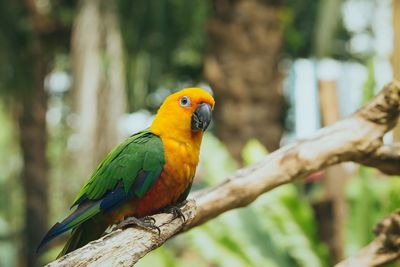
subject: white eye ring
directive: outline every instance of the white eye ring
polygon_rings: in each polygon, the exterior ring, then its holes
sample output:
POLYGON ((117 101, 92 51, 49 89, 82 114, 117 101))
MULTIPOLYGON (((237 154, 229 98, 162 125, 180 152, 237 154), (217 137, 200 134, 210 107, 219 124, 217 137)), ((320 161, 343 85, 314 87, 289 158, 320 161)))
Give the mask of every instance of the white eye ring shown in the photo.
POLYGON ((189 107, 191 106, 191 102, 189 97, 185 96, 181 97, 179 100, 179 104, 183 107, 189 107))

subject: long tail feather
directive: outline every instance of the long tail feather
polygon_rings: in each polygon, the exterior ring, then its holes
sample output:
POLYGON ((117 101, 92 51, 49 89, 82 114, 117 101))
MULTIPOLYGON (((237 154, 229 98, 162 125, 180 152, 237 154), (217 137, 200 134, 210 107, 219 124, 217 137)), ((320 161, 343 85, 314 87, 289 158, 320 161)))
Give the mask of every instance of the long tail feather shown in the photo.
POLYGON ((60 223, 56 223, 48 232, 43 239, 37 248, 37 252, 46 244, 53 239, 58 236, 67 231, 75 228, 92 217, 99 212, 100 208, 100 202, 90 202, 82 205, 70 215, 66 218, 60 223))
POLYGON ((56 223, 49 231, 43 239, 38 247, 37 252, 46 244, 54 238, 69 230, 77 228, 81 224, 96 216, 100 213, 104 213, 116 207, 125 201, 127 196, 122 185, 113 190, 108 193, 101 199, 94 201, 88 201, 81 203, 79 202, 78 208, 60 223, 56 223))
POLYGON ((82 234, 83 232, 81 228, 82 227, 78 227, 73 230, 72 229, 71 235, 68 239, 66 243, 60 253, 58 254, 57 259, 63 256, 77 248, 78 248, 79 242, 81 239, 82 234))
POLYGON ((108 226, 108 224, 98 216, 97 216, 83 223, 77 227, 72 230, 71 235, 63 249, 60 253, 57 258, 59 258, 70 252, 79 248, 94 240, 99 238, 104 232, 108 226))

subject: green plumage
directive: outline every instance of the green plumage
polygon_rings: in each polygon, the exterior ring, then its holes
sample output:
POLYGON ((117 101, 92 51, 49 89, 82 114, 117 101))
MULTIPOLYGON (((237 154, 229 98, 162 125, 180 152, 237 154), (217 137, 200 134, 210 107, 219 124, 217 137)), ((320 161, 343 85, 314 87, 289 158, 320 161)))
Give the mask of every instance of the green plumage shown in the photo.
MULTIPOLYGON (((71 238, 64 249, 64 253, 72 250, 80 246, 86 242, 86 239, 93 239, 92 237, 84 236, 85 232, 91 233, 88 231, 82 231, 81 227, 86 227, 93 220, 100 221, 104 213, 116 207, 133 198, 141 198, 150 188, 159 176, 165 163, 164 154, 164 147, 160 138, 152 133, 147 129, 131 136, 109 153, 106 157, 99 165, 88 181, 83 187, 73 202, 72 207, 79 206, 76 210, 60 223, 57 223, 47 234, 39 246, 40 247, 55 237, 71 229, 74 229, 71 238)), ((99 231, 105 231, 106 223, 100 223, 101 226, 99 231)))
POLYGON ((139 172, 142 171, 149 173, 145 183, 134 189, 137 197, 142 197, 159 175, 165 162, 164 157, 164 148, 161 139, 153 134, 149 130, 145 130, 130 137, 124 142, 111 151, 106 157, 98 166, 96 170, 91 177, 78 194, 74 201, 74 206, 82 197, 86 197, 90 200, 96 200, 102 198, 106 192, 115 188, 118 183, 122 182, 124 187, 125 193, 129 192, 139 172))

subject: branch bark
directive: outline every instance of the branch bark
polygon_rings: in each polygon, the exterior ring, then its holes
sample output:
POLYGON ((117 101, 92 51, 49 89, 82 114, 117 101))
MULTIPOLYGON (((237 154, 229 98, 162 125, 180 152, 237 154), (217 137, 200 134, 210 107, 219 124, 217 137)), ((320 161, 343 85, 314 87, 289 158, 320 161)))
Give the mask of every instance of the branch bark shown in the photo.
MULTIPOLYGON (((400 82, 394 81, 386 86, 371 102, 351 116, 328 127, 321 129, 312 137, 284 147, 266 156, 261 162, 239 170, 222 183, 214 187, 193 193, 190 197, 194 201, 190 201, 183 207, 184 213, 188 220, 184 224, 179 218, 171 221, 171 216, 167 214, 160 214, 154 215, 157 225, 161 226, 161 236, 157 233, 134 228, 114 232, 75 251, 49 264, 48 266, 86 266, 94 264, 98 266, 131 266, 147 253, 164 243, 168 239, 178 233, 187 230, 203 223, 229 210, 246 206, 252 202, 260 195, 281 185, 292 182, 324 168, 342 162, 350 161, 365 163, 384 172, 388 171, 388 167, 381 162, 387 155, 393 155, 393 166, 400 163, 397 149, 389 149, 383 146, 382 138, 385 133, 394 127, 400 112, 400 82), (394 155, 388 151, 397 151, 394 155)), ((390 168, 390 173, 394 175, 395 168, 390 168)))
POLYGON ((375 151, 369 155, 369 157, 364 160, 359 161, 360 164, 377 168, 383 172, 390 175, 396 175, 400 174, 400 144, 394 144, 392 145, 385 145, 379 148, 375 151))
POLYGON ((366 267, 381 266, 397 259, 400 257, 400 210, 396 211, 385 218, 377 225, 375 229, 376 239, 363 249, 355 255, 335 265, 335 267, 352 267, 359 266, 366 267))

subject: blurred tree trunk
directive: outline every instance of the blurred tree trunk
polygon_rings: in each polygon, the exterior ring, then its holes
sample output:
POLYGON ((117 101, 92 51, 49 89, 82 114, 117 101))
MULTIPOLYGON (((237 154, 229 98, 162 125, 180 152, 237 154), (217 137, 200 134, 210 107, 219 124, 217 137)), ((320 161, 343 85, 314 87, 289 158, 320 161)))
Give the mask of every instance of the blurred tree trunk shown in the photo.
POLYGON ((282 43, 282 30, 280 21, 281 1, 249 0, 213 0, 214 14, 208 25, 209 43, 209 53, 205 63, 205 75, 214 91, 218 106, 216 110, 217 132, 235 158, 240 159, 242 148, 250 138, 257 138, 271 151, 278 148, 283 131, 284 101, 281 91, 281 76, 278 70, 278 64, 282 43))
MULTIPOLYGON (((0 1, 1 23, 1 52, 0 59, 2 68, 1 83, 2 96, 10 102, 10 110, 15 118, 15 125, 18 130, 17 139, 19 143, 23 162, 21 173, 21 179, 17 186, 22 185, 23 201, 23 229, 21 234, 19 260, 18 266, 40 266, 36 249, 48 228, 49 205, 48 200, 48 186, 46 149, 47 139, 46 119, 47 105, 47 93, 45 89, 45 79, 52 66, 56 51, 67 50, 70 30, 67 19, 63 18, 62 22, 58 20, 52 8, 56 6, 56 12, 72 9, 73 5, 70 1, 63 1, 54 6, 48 1, 43 2, 30 0, 18 1, 0 1)), ((18 210, 14 210, 14 218, 19 216, 18 210)), ((5 195, 12 195, 12 191, 5 195)))
POLYGON ((20 49, 19 53, 24 64, 19 67, 21 72, 27 75, 17 76, 25 82, 14 81, 16 85, 20 83, 22 87, 15 94, 19 105, 16 111, 19 128, 19 140, 23 161, 23 166, 21 174, 25 205, 24 206, 24 224, 21 260, 21 264, 34 267, 41 266, 36 249, 48 229, 49 204, 48 199, 48 177, 47 173, 48 165, 46 154, 47 140, 46 114, 47 110, 47 94, 45 88, 45 79, 50 69, 54 50, 52 46, 52 41, 57 32, 59 25, 48 16, 41 13, 37 8, 36 1, 20 1, 19 3, 26 20, 29 21, 29 27, 25 28, 25 34, 29 37, 25 40, 21 40, 22 44, 15 45, 20 49))
MULTIPOLYGON (((320 200, 313 204, 317 218, 318 228, 321 237, 328 245, 330 253, 331 259, 333 263, 337 263, 344 258, 344 233, 347 210, 347 206, 345 194, 345 186, 350 175, 342 164, 329 167, 324 170, 324 180, 325 194, 324 199, 320 200)), ((337 97, 337 84, 335 80, 319 80, 318 84, 319 88, 320 108, 322 123, 323 126, 328 126, 334 123, 340 119, 339 107, 337 97)))
POLYGON ((341 16, 340 9, 342 4, 342 0, 327 0, 323 1, 319 1, 319 4, 317 14, 316 28, 314 41, 315 51, 315 55, 320 58, 332 56, 335 48, 335 35, 337 28, 340 24, 341 16))
MULTIPOLYGON (((392 58, 392 63, 394 78, 400 80, 400 1, 398 0, 393 0, 392 2, 393 18, 393 24, 394 42, 392 58)), ((400 119, 397 125, 394 130, 394 141, 396 142, 400 142, 400 119)))
POLYGON ((72 36, 73 82, 75 110, 78 114, 77 128, 79 140, 79 147, 75 157, 76 164, 79 168, 79 176, 84 180, 110 149, 118 143, 119 139, 117 128, 118 119, 124 113, 126 104, 125 77, 122 41, 116 10, 116 2, 105 0, 81 0, 79 8, 79 13, 75 20, 72 36))
POLYGON ((47 95, 45 91, 44 84, 45 77, 48 72, 49 64, 45 46, 44 41, 39 38, 33 42, 33 48, 29 57, 31 58, 33 73, 32 87, 22 95, 21 104, 22 104, 18 113, 20 146, 23 158, 22 181, 25 200, 23 245, 22 246, 24 263, 28 266, 39 266, 38 257, 36 253, 36 248, 48 229, 48 213, 49 215, 47 166, 46 152, 47 134, 46 125, 47 95))
MULTIPOLYGON (((338 165, 327 168, 324 172, 324 177, 323 181, 325 192, 323 199, 317 200, 313 205, 317 220, 318 227, 318 231, 322 239, 328 246, 332 263, 336 263, 343 259, 344 253, 344 234, 347 206, 345 196, 345 185, 350 175, 343 165, 338 165)), ((334 40, 341 18, 340 10, 342 5, 342 0, 328 0, 324 1, 320 1, 317 15, 316 28, 314 40, 315 55, 320 59, 334 56, 335 46, 334 40)), ((327 126, 336 122, 340 117, 337 96, 337 85, 336 81, 337 77, 319 77, 318 85, 319 89, 320 108, 322 123, 323 126, 327 126)))

